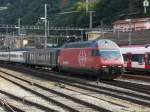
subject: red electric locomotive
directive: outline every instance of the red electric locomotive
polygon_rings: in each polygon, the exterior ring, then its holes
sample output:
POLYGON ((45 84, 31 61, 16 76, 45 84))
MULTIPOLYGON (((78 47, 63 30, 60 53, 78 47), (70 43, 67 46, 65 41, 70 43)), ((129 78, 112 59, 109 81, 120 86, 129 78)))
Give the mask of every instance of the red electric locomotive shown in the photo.
POLYGON ((145 45, 147 46, 127 46, 121 47, 121 49, 124 59, 124 63, 125 61, 124 65, 126 70, 129 71, 150 71, 150 49, 149 45, 145 45))
POLYGON ((58 64, 58 68, 60 68, 62 70, 77 72, 77 71, 81 73, 86 73, 94 75, 98 75, 101 79, 113 79, 117 77, 122 73, 123 69, 123 65, 124 63, 122 55, 120 49, 117 44, 109 40, 103 39, 102 40, 86 41, 70 43, 65 44, 61 49, 59 53, 58 64))

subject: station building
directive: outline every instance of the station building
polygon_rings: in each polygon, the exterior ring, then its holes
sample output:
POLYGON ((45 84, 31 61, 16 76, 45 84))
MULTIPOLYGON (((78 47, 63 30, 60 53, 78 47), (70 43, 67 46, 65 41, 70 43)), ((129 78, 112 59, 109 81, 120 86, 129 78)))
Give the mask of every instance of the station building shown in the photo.
POLYGON ((123 32, 127 32, 131 30, 133 31, 137 31, 148 30, 150 29, 150 17, 146 18, 141 18, 131 19, 119 20, 114 22, 113 25, 114 32, 119 31, 123 32))

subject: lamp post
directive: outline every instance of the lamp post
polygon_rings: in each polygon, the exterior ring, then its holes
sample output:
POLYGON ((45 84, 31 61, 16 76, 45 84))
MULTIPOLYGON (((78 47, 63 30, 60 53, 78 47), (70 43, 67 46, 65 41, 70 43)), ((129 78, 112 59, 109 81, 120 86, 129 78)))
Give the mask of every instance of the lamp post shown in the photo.
POLYGON ((149 1, 148 0, 144 0, 143 2, 144 12, 146 15, 147 11, 147 7, 149 7, 149 1))
POLYGON ((46 50, 47 46, 47 4, 45 4, 45 38, 44 47, 46 50))
POLYGON ((131 19, 127 19, 124 21, 127 21, 129 25, 129 32, 128 41, 128 45, 131 45, 132 43, 131 37, 132 35, 132 22, 131 24, 132 20, 131 19))

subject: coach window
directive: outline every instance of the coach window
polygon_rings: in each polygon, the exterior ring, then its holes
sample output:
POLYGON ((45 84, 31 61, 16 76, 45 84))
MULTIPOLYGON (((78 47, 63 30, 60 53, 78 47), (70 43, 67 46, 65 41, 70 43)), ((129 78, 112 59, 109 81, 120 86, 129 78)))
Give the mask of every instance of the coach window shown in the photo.
POLYGON ((32 63, 34 63, 33 54, 34 53, 31 53, 31 57, 32 63))
POLYGON ((138 55, 136 54, 134 55, 132 55, 132 61, 137 62, 138 62, 139 58, 138 60, 138 55))
POLYGON ((43 53, 44 57, 43 55, 44 59, 44 62, 46 62, 47 57, 47 53, 43 53))
POLYGON ((137 56, 139 57, 138 63, 139 61, 139 64, 143 64, 144 60, 144 55, 140 54, 142 55, 137 56))
POLYGON ((50 64, 50 51, 48 57, 48 61, 50 64))
POLYGON ((150 66, 150 53, 148 56, 148 63, 150 66))
POLYGON ((52 61, 52 52, 50 52, 50 58, 49 56, 50 63, 51 65, 52 61))
POLYGON ((44 57, 44 62, 46 62, 47 57, 47 53, 43 53, 44 57))
POLYGON ((21 53, 20 57, 22 58, 23 56, 21 53))

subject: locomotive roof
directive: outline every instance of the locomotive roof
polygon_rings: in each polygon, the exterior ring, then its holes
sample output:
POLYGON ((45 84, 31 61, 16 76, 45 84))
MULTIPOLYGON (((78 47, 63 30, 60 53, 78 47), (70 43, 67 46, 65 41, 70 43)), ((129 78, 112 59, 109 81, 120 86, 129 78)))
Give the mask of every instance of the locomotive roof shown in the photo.
POLYGON ((56 52, 61 48, 48 48, 46 49, 34 49, 28 51, 37 52, 56 52))
POLYGON ((85 41, 75 42, 67 43, 62 46, 62 48, 83 48, 88 47, 86 48, 91 47, 98 47, 102 48, 106 47, 110 47, 115 48, 113 47, 118 47, 118 45, 114 42, 110 40, 106 39, 99 39, 99 40, 85 41))

